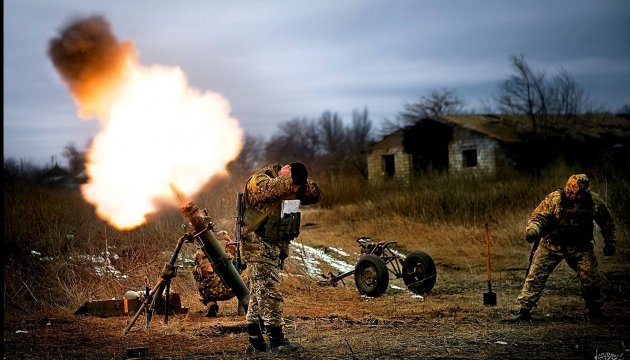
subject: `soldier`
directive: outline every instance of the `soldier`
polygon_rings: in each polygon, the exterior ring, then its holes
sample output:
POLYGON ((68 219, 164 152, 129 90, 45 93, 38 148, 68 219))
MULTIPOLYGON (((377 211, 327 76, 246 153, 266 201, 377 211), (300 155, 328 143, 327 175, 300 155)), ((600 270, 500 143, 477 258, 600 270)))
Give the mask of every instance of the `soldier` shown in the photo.
POLYGON ((531 321, 531 311, 540 298, 547 279, 563 258, 573 270, 577 272, 581 285, 581 294, 585 301, 590 321, 606 319, 601 310, 603 302, 601 297, 599 275, 596 268, 597 264, 593 249, 593 220, 599 225, 604 241, 604 255, 611 256, 615 254, 615 225, 608 209, 600 197, 589 189, 589 178, 584 174, 571 175, 565 187, 548 194, 533 212, 526 227, 526 239, 529 243, 540 241, 531 261, 530 268, 518 300, 522 306, 513 321, 531 321))
MULTIPOLYGON (((198 288, 200 295, 200 301, 207 306, 207 312, 205 316, 210 317, 217 317, 219 307, 217 301, 226 301, 232 299, 235 295, 231 288, 226 286, 220 278, 214 271, 211 263, 201 249, 198 249, 195 258, 195 266, 193 275, 198 284, 198 288)), ((229 236, 226 231, 220 231, 216 233, 217 239, 221 242, 225 249, 227 255, 233 260, 236 256, 236 247, 229 236)), ((246 269, 241 274, 243 281, 247 284, 248 279, 246 269)))
POLYGON ((300 212, 280 216, 283 200, 298 199, 303 206, 319 202, 321 196, 319 188, 316 183, 308 179, 307 168, 301 163, 295 162, 288 165, 270 165, 258 171, 248 179, 245 188, 245 207, 243 237, 241 250, 248 267, 250 278, 250 299, 248 311, 246 316, 249 339, 248 351, 267 351, 267 345, 261 331, 266 328, 269 336, 269 349, 274 349, 295 351, 300 347, 290 342, 283 336, 284 321, 282 317, 284 305, 283 297, 279 290, 280 279, 279 272, 282 268, 284 259, 288 256, 289 242, 299 234, 300 212))

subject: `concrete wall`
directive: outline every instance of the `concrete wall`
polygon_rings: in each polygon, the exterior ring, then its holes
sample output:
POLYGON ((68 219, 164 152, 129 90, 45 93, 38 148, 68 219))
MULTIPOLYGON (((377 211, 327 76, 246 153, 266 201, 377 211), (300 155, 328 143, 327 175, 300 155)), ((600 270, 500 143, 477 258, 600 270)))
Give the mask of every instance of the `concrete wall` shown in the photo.
POLYGON ((398 181, 406 184, 410 184, 410 178, 412 174, 412 156, 404 153, 402 147, 395 147, 397 148, 379 149, 374 150, 367 156, 368 176, 369 182, 373 184, 379 184, 385 181, 398 181), (385 171, 383 156, 394 155, 394 173, 393 177, 388 175, 385 171))
MULTIPOLYGON (((449 170, 450 174, 484 176, 496 176, 498 164, 507 164, 510 160, 506 158, 503 149, 498 141, 476 132, 456 126, 453 130, 453 140, 448 144, 449 170), (476 166, 466 166, 463 152, 472 150, 476 151, 476 166)), ((368 175, 369 182, 373 184, 379 184, 385 181, 398 181, 409 185, 413 174, 413 155, 403 153, 402 140, 392 135, 373 148, 367 157, 368 175), (383 156, 393 155, 395 171, 393 176, 389 176, 385 170, 383 156)))
POLYGON ((497 141, 488 137, 472 131, 461 128, 454 128, 453 140, 449 145, 449 171, 451 174, 482 175, 495 176, 497 169, 497 159, 501 157, 501 149, 497 141), (477 165, 469 167, 465 166, 464 151, 469 150, 476 150, 477 156, 477 165))

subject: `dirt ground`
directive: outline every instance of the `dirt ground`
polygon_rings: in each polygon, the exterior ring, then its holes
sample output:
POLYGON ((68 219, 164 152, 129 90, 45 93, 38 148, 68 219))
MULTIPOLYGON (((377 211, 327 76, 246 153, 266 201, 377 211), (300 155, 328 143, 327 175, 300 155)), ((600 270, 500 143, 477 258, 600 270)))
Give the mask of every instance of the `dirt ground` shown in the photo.
POLYGON ((292 354, 275 353, 250 355, 244 352, 247 341, 244 318, 236 315, 236 301, 223 302, 219 318, 205 318, 200 304, 192 303, 188 314, 171 317, 168 325, 163 324, 163 316, 156 316, 147 330, 144 317, 140 318, 128 334, 123 337, 123 331, 131 317, 112 317, 76 316, 70 311, 60 311, 54 314, 5 315, 3 341, 4 359, 38 359, 42 358, 87 359, 126 359, 128 349, 144 347, 150 359, 201 359, 270 358, 375 359, 406 358, 483 359, 495 358, 526 359, 592 359, 606 353, 626 358, 630 356, 630 274, 626 271, 602 271, 607 278, 605 311, 612 317, 609 322, 593 323, 586 320, 577 282, 569 267, 561 267, 553 276, 531 323, 509 324, 501 322, 515 311, 514 300, 519 292, 521 270, 498 273, 493 286, 498 298, 498 305, 493 307, 484 306, 482 300, 485 282, 481 279, 468 279, 457 272, 438 265, 439 278, 433 293, 421 299, 405 290, 389 289, 385 295, 377 298, 361 297, 352 282, 336 287, 307 286, 301 289, 294 287, 291 280, 286 280, 286 336, 302 346, 302 350, 292 354))
MULTIPOLYGON (((198 301, 194 283, 181 272, 173 281, 173 291, 182 293, 182 304, 190 309, 188 314, 171 317, 168 325, 163 323, 163 316, 156 316, 147 329, 142 315, 125 337, 123 332, 131 316, 115 317, 76 316, 73 309, 61 309, 46 313, 31 314, 5 312, 3 341, 4 359, 128 359, 128 349, 145 348, 150 359, 232 359, 255 358, 354 359, 432 358, 437 359, 612 359, 630 358, 630 253, 622 241, 615 257, 603 259, 600 248, 595 249, 603 276, 604 312, 610 316, 610 321, 593 323, 587 320, 576 274, 564 263, 551 275, 532 322, 515 324, 505 323, 517 310, 516 298, 520 290, 527 261, 528 247, 523 240, 511 240, 497 230, 492 284, 498 300, 497 306, 483 306, 483 294, 487 290, 483 241, 477 229, 456 229, 445 223, 441 241, 435 241, 443 231, 432 226, 433 236, 416 236, 425 232, 422 224, 404 223, 387 226, 370 222, 365 225, 339 224, 334 227, 306 226, 302 242, 317 247, 324 243, 347 252, 346 262, 354 263, 358 250, 352 234, 383 232, 400 239, 400 250, 421 249, 433 256, 437 269, 437 283, 430 294, 420 297, 409 292, 402 281, 391 277, 390 288, 381 297, 371 298, 360 295, 351 277, 336 287, 321 287, 303 269, 299 256, 289 257, 281 288, 285 296, 286 337, 302 346, 301 351, 290 354, 277 353, 245 354, 247 339, 244 316, 238 316, 236 299, 221 303, 218 318, 205 318, 203 305, 198 301), (447 234, 462 234, 450 240, 447 234)), ((497 223, 496 228, 506 227, 497 223)))

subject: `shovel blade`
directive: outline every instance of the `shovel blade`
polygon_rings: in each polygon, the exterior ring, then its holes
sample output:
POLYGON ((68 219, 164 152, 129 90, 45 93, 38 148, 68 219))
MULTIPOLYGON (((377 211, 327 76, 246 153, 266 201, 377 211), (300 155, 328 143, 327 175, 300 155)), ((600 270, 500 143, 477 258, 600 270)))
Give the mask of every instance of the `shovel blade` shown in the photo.
POLYGON ((496 293, 490 292, 483 294, 483 304, 486 305, 494 306, 497 304, 496 293))

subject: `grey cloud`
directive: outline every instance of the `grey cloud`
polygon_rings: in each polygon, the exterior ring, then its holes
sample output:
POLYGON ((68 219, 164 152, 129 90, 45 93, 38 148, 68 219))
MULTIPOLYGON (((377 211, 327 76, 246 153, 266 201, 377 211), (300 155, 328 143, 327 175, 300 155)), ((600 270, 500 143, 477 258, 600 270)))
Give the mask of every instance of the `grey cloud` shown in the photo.
POLYGON ((473 107, 493 93, 497 81, 511 72, 508 56, 523 53, 532 67, 554 71, 561 66, 569 70, 592 97, 614 108, 630 102, 629 70, 630 54, 630 1, 546 0, 516 1, 493 0, 479 1, 352 0, 337 2, 289 1, 189 1, 177 3, 162 1, 105 2, 92 0, 58 1, 10 0, 5 2, 5 111, 12 128, 5 128, 5 155, 19 157, 37 153, 42 157, 61 152, 63 145, 69 141, 81 144, 99 128, 95 121, 90 125, 77 119, 75 105, 44 55, 47 42, 71 16, 103 13, 112 24, 112 29, 119 41, 133 41, 144 65, 156 64, 182 67, 193 87, 222 93, 230 101, 234 114, 248 133, 267 136, 277 130, 277 123, 296 117, 313 117, 328 109, 339 112, 348 122, 353 109, 367 107, 376 122, 396 116, 405 101, 413 101, 431 88, 456 88, 473 107), (38 129, 45 120, 51 127, 26 137, 25 129, 38 129), (41 147, 17 147, 16 143, 27 144, 34 139, 41 142, 41 147), (72 132, 67 126, 74 123, 79 130, 72 132))

